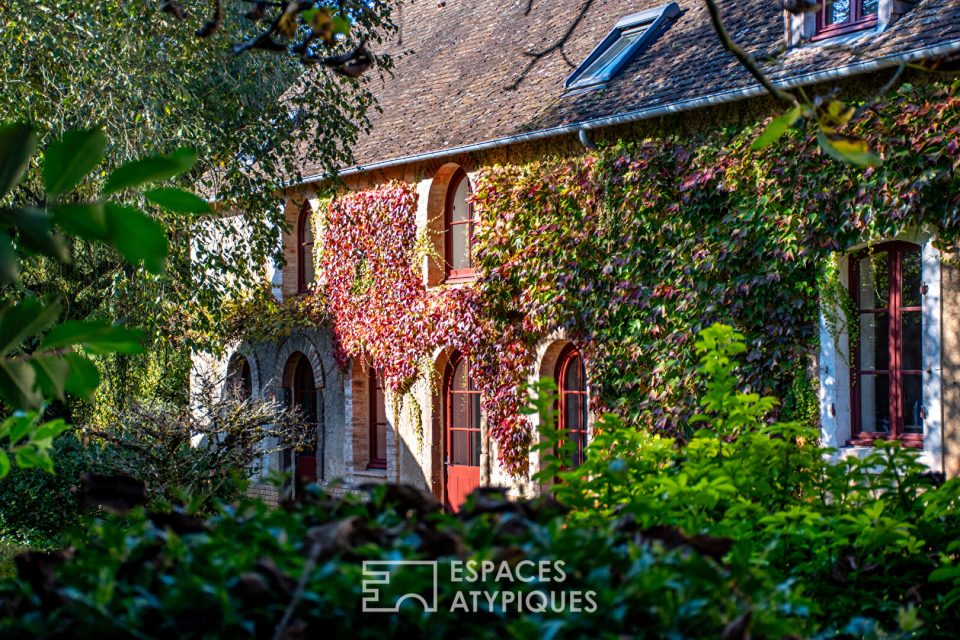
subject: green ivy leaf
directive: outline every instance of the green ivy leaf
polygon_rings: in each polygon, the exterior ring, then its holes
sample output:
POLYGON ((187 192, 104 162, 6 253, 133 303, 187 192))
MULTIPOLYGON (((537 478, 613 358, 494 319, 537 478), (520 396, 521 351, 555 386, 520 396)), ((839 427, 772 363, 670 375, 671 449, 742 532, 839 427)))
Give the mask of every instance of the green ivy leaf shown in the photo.
POLYGON ((142 262, 149 271, 159 273, 163 271, 168 251, 167 237, 163 226, 145 213, 135 208, 107 202, 105 206, 106 220, 110 235, 109 242, 132 263, 142 262))
POLYGON ((106 137, 98 127, 94 129, 66 132, 61 139, 49 145, 44 155, 43 178, 45 188, 49 197, 55 197, 73 189, 102 161, 106 147, 106 137))
POLYGON ((200 197, 187 191, 172 187, 158 188, 147 191, 144 194, 148 200, 171 212, 191 214, 202 214, 210 212, 210 205, 200 197))
POLYGON ((10 468, 10 461, 5 451, 0 448, 0 479, 4 478, 9 472, 10 468))
POLYGON ((9 124, 0 127, 0 198, 9 193, 18 182, 36 149, 37 143, 37 137, 31 126, 20 124, 9 124))
POLYGON ((183 174, 191 169, 197 158, 196 153, 190 149, 182 148, 169 155, 144 158, 124 164, 113 171, 108 178, 104 190, 105 195, 128 188, 164 180, 183 174))
POLYGON ((760 135, 751 145, 751 149, 755 151, 762 150, 777 140, 799 119, 802 113, 802 108, 799 104, 773 119, 760 135))

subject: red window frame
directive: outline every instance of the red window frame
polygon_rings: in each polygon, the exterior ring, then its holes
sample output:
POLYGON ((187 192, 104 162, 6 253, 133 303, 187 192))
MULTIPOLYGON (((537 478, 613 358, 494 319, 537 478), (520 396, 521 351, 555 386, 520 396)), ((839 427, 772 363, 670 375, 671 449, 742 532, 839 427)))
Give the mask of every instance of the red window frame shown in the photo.
POLYGON ((462 168, 457 170, 451 178, 446 195, 444 218, 444 234, 446 282, 452 282, 470 280, 475 277, 475 270, 472 253, 476 223, 473 204, 468 202, 467 220, 454 222, 452 218, 453 208, 453 200, 462 181, 466 181, 468 199, 471 192, 471 186, 467 175, 462 168), (454 260, 452 235, 455 226, 468 225, 466 247, 468 268, 453 269, 454 260))
POLYGON ((311 283, 306 281, 306 268, 308 259, 312 261, 313 257, 313 249, 315 241, 306 242, 306 236, 307 224, 309 224, 311 209, 309 203, 305 203, 300 213, 297 228, 297 263, 298 293, 304 293, 308 291, 311 283))
MULTIPOLYGON (((889 363, 887 369, 862 370, 859 365, 860 347, 859 338, 852 343, 850 348, 851 418, 851 437, 847 445, 870 446, 876 440, 899 440, 906 447, 923 447, 923 434, 904 433, 903 388, 903 375, 923 375, 923 369, 902 369, 903 340, 902 321, 903 313, 922 312, 922 305, 902 306, 902 258, 904 251, 919 252, 920 246, 900 240, 881 244, 851 255, 849 261, 849 290, 854 302, 858 329, 862 315, 886 315, 888 322, 887 342, 889 363), (860 377, 867 376, 887 376, 889 388, 889 401, 890 433, 863 431, 861 427, 861 410, 860 377), (882 253, 887 253, 888 287, 888 299, 886 307, 866 308, 861 307, 860 292, 860 260, 867 255, 882 253)), ((925 286, 921 285, 920 295, 925 295, 925 286)))
POLYGON ((470 410, 472 402, 480 402, 480 392, 474 383, 472 371, 472 364, 469 358, 457 352, 451 360, 447 368, 444 384, 444 390, 446 414, 446 423, 445 461, 448 466, 460 466, 479 467, 482 442, 482 433, 479 414, 476 417, 478 421, 474 425, 474 412, 470 410), (454 462, 454 455, 453 442, 455 432, 464 432, 467 442, 467 460, 466 464, 454 462), (453 402, 456 395, 467 395, 467 419, 465 424, 459 424, 454 421, 453 402), (457 371, 461 365, 466 366, 466 389, 454 389, 454 381, 457 371), (481 445, 473 448, 471 435, 475 433, 481 445))
POLYGON ((816 33, 812 40, 826 39, 875 27, 878 21, 878 13, 863 15, 863 8, 864 0, 850 0, 850 16, 848 20, 841 23, 827 24, 827 18, 831 5, 830 0, 824 0, 823 5, 816 13, 816 33))
POLYGON ((386 430, 388 426, 386 418, 386 410, 385 403, 379 403, 377 391, 384 390, 376 371, 371 366, 368 371, 369 406, 368 421, 368 433, 369 455, 368 469, 387 469, 386 450, 386 430), (380 443, 379 429, 383 427, 384 453, 382 457, 377 455, 380 443))
POLYGON ((573 344, 569 344, 563 350, 558 358, 558 363, 555 376, 559 393, 559 429, 562 434, 568 434, 572 438, 576 438, 577 448, 571 463, 573 468, 579 467, 585 461, 585 451, 588 435, 588 422, 587 417, 588 389, 585 368, 581 352, 573 344), (568 388, 567 383, 567 375, 571 366, 578 366, 577 376, 578 382, 576 389, 568 388), (577 404, 577 424, 569 424, 567 418, 568 406, 573 403, 577 404))

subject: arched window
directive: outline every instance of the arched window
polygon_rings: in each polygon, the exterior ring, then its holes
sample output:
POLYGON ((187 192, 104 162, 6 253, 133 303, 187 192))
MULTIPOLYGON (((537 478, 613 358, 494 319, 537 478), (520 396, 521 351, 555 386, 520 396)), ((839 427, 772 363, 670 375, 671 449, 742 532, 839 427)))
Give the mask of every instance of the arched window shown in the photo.
POLYGON ((573 469, 583 464, 588 432, 588 397, 586 375, 582 357, 579 351, 571 344, 562 351, 558 359, 556 378, 559 391, 559 424, 562 435, 577 445, 567 464, 573 469))
POLYGON ((450 181, 448 189, 445 210, 445 255, 448 280, 467 279, 474 275, 473 247, 475 224, 473 206, 467 202, 470 191, 470 185, 466 173, 459 168, 450 181))
POLYGON ((924 419, 922 344, 923 329, 922 296, 926 293, 921 270, 921 248, 913 243, 897 241, 882 244, 853 255, 850 261, 850 282, 856 313, 857 328, 852 332, 851 365, 852 444, 870 445, 875 439, 900 439, 907 445, 922 446, 924 419))
POLYGON ((386 447, 387 439, 387 422, 384 390, 376 371, 371 366, 368 370, 368 386, 370 403, 368 417, 368 426, 370 459, 367 468, 376 469, 387 469, 387 459, 386 447))
POLYGON ((300 213, 297 229, 297 252, 298 274, 298 292, 302 293, 308 291, 315 278, 313 253, 314 245, 314 233, 311 222, 311 214, 312 210, 309 203, 305 203, 300 213))
POLYGON ((229 392, 237 399, 244 400, 251 398, 253 393, 252 371, 249 363, 247 359, 241 355, 236 355, 231 360, 228 366, 227 383, 229 392))

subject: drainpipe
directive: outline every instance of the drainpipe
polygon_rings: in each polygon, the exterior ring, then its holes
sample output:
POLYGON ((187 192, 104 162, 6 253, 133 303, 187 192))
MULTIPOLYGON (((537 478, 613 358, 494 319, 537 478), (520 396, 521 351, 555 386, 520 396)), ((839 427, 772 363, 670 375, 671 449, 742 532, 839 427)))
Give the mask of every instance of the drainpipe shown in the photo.
POLYGON ((578 139, 581 144, 585 149, 589 150, 593 150, 597 148, 593 141, 589 137, 588 131, 586 127, 580 127, 578 131, 578 139))

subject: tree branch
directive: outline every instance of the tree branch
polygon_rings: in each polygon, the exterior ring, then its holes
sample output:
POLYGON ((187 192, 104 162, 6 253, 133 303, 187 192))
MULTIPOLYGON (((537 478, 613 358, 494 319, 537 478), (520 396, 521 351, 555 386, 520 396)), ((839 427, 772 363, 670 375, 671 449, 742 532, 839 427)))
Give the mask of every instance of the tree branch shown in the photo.
POLYGON ((732 39, 723 23, 715 0, 704 0, 711 18, 711 22, 724 47, 737 58, 741 64, 769 93, 778 99, 792 105, 797 105, 797 100, 793 95, 776 87, 772 83, 760 69, 755 60, 732 39))

